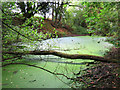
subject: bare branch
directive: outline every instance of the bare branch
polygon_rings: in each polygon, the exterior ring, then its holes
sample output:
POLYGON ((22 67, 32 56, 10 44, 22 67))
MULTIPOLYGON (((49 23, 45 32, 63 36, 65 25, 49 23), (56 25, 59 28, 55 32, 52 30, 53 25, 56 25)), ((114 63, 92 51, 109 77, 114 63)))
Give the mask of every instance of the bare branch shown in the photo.
MULTIPOLYGON (((9 65, 13 65, 20 64, 30 66, 41 69, 52 74, 57 75, 61 75, 67 78, 68 79, 74 80, 72 79, 74 78, 69 78, 69 77, 61 73, 56 73, 42 67, 41 67, 34 65, 23 63, 7 63, 9 64, 2 65, 2 67, 8 66, 9 65)), ((0 67, 1 67, 1 66, 0 66, 0 67)))

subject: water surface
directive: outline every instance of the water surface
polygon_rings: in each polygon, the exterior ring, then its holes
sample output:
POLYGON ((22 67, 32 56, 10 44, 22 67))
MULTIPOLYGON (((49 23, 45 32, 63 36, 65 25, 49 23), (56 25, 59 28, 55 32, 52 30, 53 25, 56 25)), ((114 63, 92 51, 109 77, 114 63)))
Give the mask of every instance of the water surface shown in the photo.
MULTIPOLYGON (((3 70, 2 76, 3 88, 70 88, 69 84, 71 80, 67 80, 65 77, 61 76, 56 76, 45 71, 40 69, 28 66, 22 65, 10 65, 2 68, 3 70)), ((54 50, 70 54, 87 54, 92 55, 103 56, 106 50, 110 50, 108 49, 114 45, 107 43, 109 42, 105 42, 106 37, 102 37, 94 36, 95 37, 87 36, 78 36, 76 37, 66 37, 55 39, 49 39, 41 42, 34 42, 31 47, 31 44, 25 43, 24 44, 18 43, 18 45, 24 45, 28 47, 27 50, 54 50)), ((73 72, 76 73, 78 73, 81 69, 81 71, 88 67, 90 67, 80 63, 85 62, 93 62, 94 60, 73 59, 68 59, 62 58, 52 55, 26 55, 22 57, 25 59, 18 62, 33 64, 37 66, 44 67, 44 68, 57 73, 62 73, 70 77, 74 77, 73 72)))

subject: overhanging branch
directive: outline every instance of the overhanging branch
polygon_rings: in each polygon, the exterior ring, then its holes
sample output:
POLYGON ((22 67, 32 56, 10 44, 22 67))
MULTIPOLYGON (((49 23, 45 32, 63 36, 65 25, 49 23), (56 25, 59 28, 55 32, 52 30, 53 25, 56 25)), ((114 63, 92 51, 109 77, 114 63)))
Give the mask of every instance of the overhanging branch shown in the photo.
POLYGON ((28 37, 27 37, 16 30, 14 29, 13 28, 2 21, 2 23, 14 31, 20 35, 30 40, 33 40, 31 39, 28 37))

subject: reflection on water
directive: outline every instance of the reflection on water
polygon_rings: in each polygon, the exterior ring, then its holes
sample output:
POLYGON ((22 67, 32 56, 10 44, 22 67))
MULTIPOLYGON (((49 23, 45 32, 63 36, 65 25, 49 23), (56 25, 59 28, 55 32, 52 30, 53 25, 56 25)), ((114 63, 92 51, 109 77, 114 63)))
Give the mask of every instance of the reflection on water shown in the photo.
MULTIPOLYGON (((57 77, 47 72, 37 68, 29 67, 31 66, 19 65, 8 65, 10 66, 3 67, 3 78, 2 76, 3 82, 3 89, 4 87, 7 88, 69 88, 69 80, 68 80, 62 76, 59 76, 57 77), (61 81, 61 80, 65 82, 64 83, 62 82, 61 81)), ((27 50, 36 50, 34 49, 41 50, 54 50, 70 54, 86 54, 103 56, 103 55, 107 49, 108 51, 109 49, 112 45, 107 42, 105 42, 106 37, 98 37, 82 36, 80 36, 76 37, 67 37, 55 39, 50 40, 50 39, 41 42, 35 42, 31 44, 33 45, 26 43, 28 44, 23 44, 19 43, 14 45, 23 45, 28 47, 27 50)), ((22 62, 36 65, 52 71, 58 73, 63 73, 68 76, 72 77, 73 76, 73 72, 76 73, 83 70, 88 67, 84 64, 82 63, 87 62, 92 62, 93 60, 74 59, 69 59, 61 58, 56 56, 50 55, 25 55, 24 57, 23 55, 24 61, 20 61, 18 62, 22 62)))

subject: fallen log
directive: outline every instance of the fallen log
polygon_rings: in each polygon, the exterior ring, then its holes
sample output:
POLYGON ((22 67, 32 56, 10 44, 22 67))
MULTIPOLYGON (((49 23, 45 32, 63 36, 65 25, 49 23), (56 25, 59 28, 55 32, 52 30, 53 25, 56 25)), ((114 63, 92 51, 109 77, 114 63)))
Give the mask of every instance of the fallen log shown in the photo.
POLYGON ((114 59, 110 59, 108 56, 108 58, 100 56, 91 55, 83 54, 68 54, 56 51, 51 50, 49 51, 32 51, 18 52, 13 52, 11 51, 7 52, 3 52, 4 54, 8 54, 21 55, 29 55, 27 54, 36 55, 53 55, 58 56, 62 58, 75 59, 88 59, 97 61, 106 62, 111 63, 109 62, 115 63, 119 63, 118 60, 114 59))

